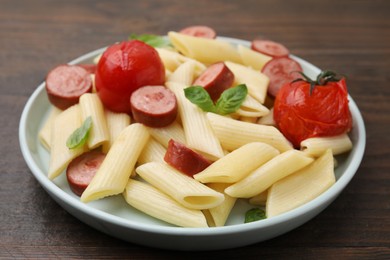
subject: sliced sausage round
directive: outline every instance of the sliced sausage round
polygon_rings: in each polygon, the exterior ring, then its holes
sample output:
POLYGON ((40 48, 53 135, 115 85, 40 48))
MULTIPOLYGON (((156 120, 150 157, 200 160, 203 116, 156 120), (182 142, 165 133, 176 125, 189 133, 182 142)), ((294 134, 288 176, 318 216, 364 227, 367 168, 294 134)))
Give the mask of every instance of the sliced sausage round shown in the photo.
POLYGON ((94 74, 95 74, 97 67, 97 65, 95 64, 90 64, 87 63, 83 64, 79 64, 77 65, 83 68, 89 72, 89 73, 94 74))
POLYGON ((225 64, 224 62, 219 62, 210 66, 194 81, 193 85, 202 86, 209 94, 213 101, 218 100, 223 91, 230 87, 233 83, 234 79, 234 74, 230 70, 225 64))
POLYGON ((89 72, 83 68, 79 66, 75 65, 60 65, 55 68, 49 72, 46 78, 46 90, 49 100, 52 104, 60 109, 64 110, 73 105, 78 103, 81 95, 85 93, 91 92, 92 88, 92 81, 89 72))
POLYGON ((256 39, 252 41, 251 46, 252 49, 259 52, 269 56, 276 57, 284 57, 289 55, 289 50, 283 45, 279 43, 272 41, 268 40, 256 39))
POLYGON ((216 34, 215 30, 207 26, 198 25, 194 26, 191 26, 184 28, 178 32, 180 33, 192 36, 197 37, 212 39, 216 38, 216 34))
POLYGON ((66 172, 68 182, 71 189, 76 195, 81 196, 84 191, 90 183, 100 166, 104 159, 106 155, 105 154, 95 150, 92 150, 81 155, 72 160, 68 166, 66 172))
POLYGON ((297 78, 296 72, 301 72, 302 68, 298 62, 288 57, 282 57, 278 58, 274 58, 265 64, 261 72, 269 77, 270 81, 268 88, 268 93, 272 96, 276 96, 279 90, 285 83, 293 80, 297 78))
POLYGON ((131 111, 133 116, 136 121, 150 127, 162 127, 166 126, 170 124, 176 119, 178 107, 176 97, 174 93, 166 87, 162 86, 145 86, 140 88, 133 92, 130 99, 131 111))
POLYGON ((165 161, 174 168, 183 173, 191 177, 195 174, 200 172, 209 166, 211 162, 203 156, 187 147, 183 144, 172 139, 168 143, 167 151, 164 157, 165 161))

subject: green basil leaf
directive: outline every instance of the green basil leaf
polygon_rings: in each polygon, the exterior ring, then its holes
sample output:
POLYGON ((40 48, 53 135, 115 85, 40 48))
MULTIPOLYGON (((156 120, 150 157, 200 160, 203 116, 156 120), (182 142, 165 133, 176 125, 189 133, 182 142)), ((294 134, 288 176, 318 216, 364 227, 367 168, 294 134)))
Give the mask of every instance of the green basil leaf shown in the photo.
POLYGON ((137 35, 135 34, 131 34, 129 37, 130 40, 134 39, 142 41, 149 45, 153 47, 164 47, 171 46, 169 39, 158 35, 148 34, 137 35))
POLYGON ((92 120, 91 116, 90 116, 86 118, 82 125, 82 126, 77 129, 71 134, 67 140, 66 144, 69 149, 72 149, 77 148, 83 145, 86 141, 88 137, 89 132, 92 126, 92 120))
POLYGON ((242 84, 235 87, 225 90, 217 101, 216 106, 216 110, 218 114, 224 115, 232 113, 239 109, 239 108, 245 99, 248 92, 247 88, 245 84, 242 84))
POLYGON ((249 210, 248 210, 245 215, 245 223, 253 222, 256 221, 264 219, 266 219, 266 215, 265 211, 259 208, 254 208, 249 210))
POLYGON ((184 89, 185 96, 188 100, 202 109, 203 111, 208 112, 215 112, 215 106, 209 94, 203 87, 199 86, 192 86, 184 89))

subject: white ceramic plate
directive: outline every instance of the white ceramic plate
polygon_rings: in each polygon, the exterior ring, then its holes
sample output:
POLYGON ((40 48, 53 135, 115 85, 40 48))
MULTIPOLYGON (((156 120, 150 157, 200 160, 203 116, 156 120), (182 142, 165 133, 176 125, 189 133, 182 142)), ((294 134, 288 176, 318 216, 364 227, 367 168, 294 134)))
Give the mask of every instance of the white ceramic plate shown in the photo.
MULTIPOLYGON (((51 106, 47 98, 44 82, 37 88, 28 101, 21 116, 19 135, 21 149, 25 160, 34 176, 51 197, 66 210, 80 220, 105 233, 127 241, 153 247, 177 250, 209 250, 224 249, 242 246, 266 240, 290 231, 311 219, 328 206, 346 186, 354 175, 362 159, 366 140, 365 129, 362 117, 354 101, 349 96, 350 108, 353 118, 353 128, 351 135, 354 146, 352 151, 346 155, 338 158, 339 165, 336 171, 337 182, 319 197, 300 207, 278 216, 260 221, 244 224, 244 215, 247 210, 253 207, 241 200, 237 202, 226 226, 213 228, 186 228, 176 227, 148 216, 134 209, 125 202, 122 196, 115 196, 85 204, 79 201, 79 198, 70 191, 64 173, 52 182, 47 177, 49 154, 38 141, 38 133, 47 116, 51 106)), ((313 78, 321 71, 311 64, 299 58, 293 56, 301 65, 308 76, 313 78)), ((71 64, 84 63, 92 63, 93 58, 103 52, 105 47, 82 56, 71 62, 71 64)), ((249 42, 225 37, 218 37, 234 44, 241 44, 249 46, 249 42)))

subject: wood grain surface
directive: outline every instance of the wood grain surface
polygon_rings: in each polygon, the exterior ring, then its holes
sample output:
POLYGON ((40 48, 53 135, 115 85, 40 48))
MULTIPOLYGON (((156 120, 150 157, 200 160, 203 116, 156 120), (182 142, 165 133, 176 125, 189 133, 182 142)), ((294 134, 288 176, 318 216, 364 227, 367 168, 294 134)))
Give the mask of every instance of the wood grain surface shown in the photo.
POLYGON ((109 258, 162 259, 197 257, 223 257, 249 259, 287 258, 300 259, 383 259, 390 258, 390 97, 390 1, 370 0, 287 1, 274 0, 208 1, 204 0, 188 1, 151 1, 100 1, 0 0, 0 135, 1 145, 0 170, 0 258, 78 258, 101 259, 109 258), (204 24, 213 27, 219 35, 251 40, 256 37, 266 37, 285 44, 295 54, 323 69, 332 69, 348 76, 349 91, 362 113, 367 131, 367 145, 364 158, 354 178, 337 199, 325 210, 311 221, 286 234, 268 241, 236 249, 207 252, 183 252, 159 250, 125 242, 104 234, 84 224, 61 208, 43 189, 33 177, 22 156, 19 145, 18 132, 20 116, 28 98, 43 80, 50 69, 59 64, 65 63, 85 53, 127 38, 130 33, 143 33, 164 34, 170 30, 177 30, 192 24, 204 24))

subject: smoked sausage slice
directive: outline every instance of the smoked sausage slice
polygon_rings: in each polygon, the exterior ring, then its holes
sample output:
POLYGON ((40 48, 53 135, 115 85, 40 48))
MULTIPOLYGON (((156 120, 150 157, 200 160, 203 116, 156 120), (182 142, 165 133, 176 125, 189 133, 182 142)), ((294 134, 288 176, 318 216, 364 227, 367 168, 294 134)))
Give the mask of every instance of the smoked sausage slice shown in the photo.
POLYGON ((167 163, 179 171, 188 175, 192 177, 195 174, 200 172, 209 166, 211 162, 203 156, 187 147, 183 144, 172 139, 168 143, 168 147, 164 159, 167 163))
POLYGON ((212 39, 216 38, 216 34, 215 30, 207 26, 197 25, 193 26, 191 26, 184 28, 179 31, 179 33, 185 34, 190 36, 199 37, 203 38, 212 39))
POLYGON ((256 51, 272 57, 285 57, 289 55, 289 50, 283 45, 279 43, 272 41, 268 40, 256 39, 251 42, 251 48, 256 51))
POLYGON ((150 127, 162 127, 166 126, 170 124, 176 119, 177 113, 177 102, 175 94, 170 90, 163 86, 145 86, 140 88, 133 92, 130 99, 131 108, 132 114, 135 120, 136 121, 150 127))
POLYGON ((234 74, 230 70, 225 64, 224 62, 219 62, 210 66, 194 81, 193 85, 198 86, 202 86, 209 94, 212 100, 215 101, 219 98, 223 91, 230 87, 233 83, 234 79, 234 74))
POLYGON ((288 57, 281 57, 277 58, 274 58, 265 64, 261 72, 269 77, 270 81, 268 88, 268 93, 275 98, 279 90, 286 82, 290 82, 298 77, 296 72, 302 71, 302 68, 298 62, 288 57))
POLYGON ((76 195, 81 196, 84 191, 87 187, 95 175, 106 155, 105 154, 95 150, 92 150, 81 155, 72 160, 68 166, 66 172, 68 182, 71 189, 76 195))
POLYGON ((95 64, 90 64, 84 63, 86 64, 79 64, 77 65, 83 68, 89 72, 89 73, 94 74, 95 74, 97 67, 97 65, 95 64))
POLYGON ((73 105, 79 103, 79 98, 82 94, 86 93, 91 92, 92 88, 92 81, 89 72, 83 68, 79 66, 75 65, 60 65, 55 68, 49 72, 46 78, 46 89, 49 100, 52 104, 62 110, 64 110, 73 105))

